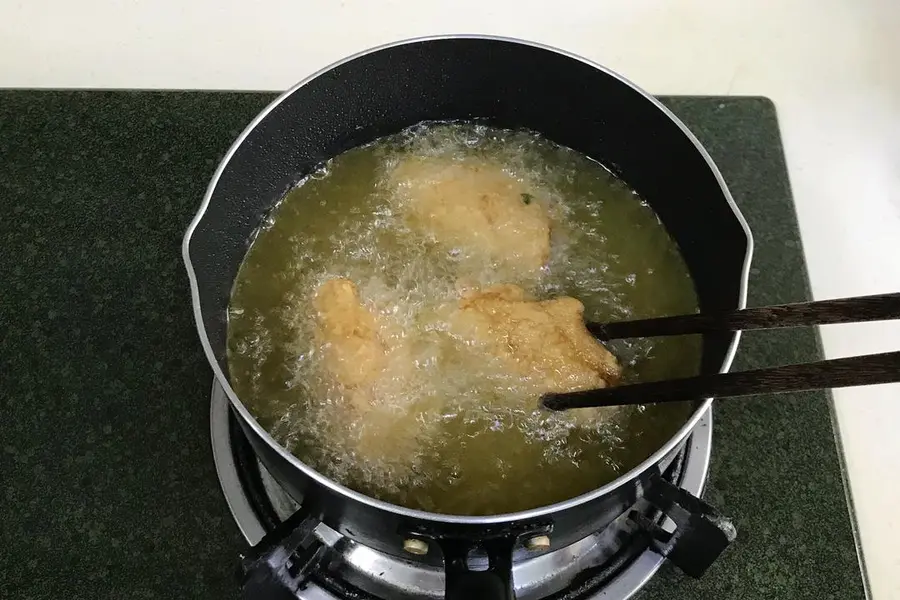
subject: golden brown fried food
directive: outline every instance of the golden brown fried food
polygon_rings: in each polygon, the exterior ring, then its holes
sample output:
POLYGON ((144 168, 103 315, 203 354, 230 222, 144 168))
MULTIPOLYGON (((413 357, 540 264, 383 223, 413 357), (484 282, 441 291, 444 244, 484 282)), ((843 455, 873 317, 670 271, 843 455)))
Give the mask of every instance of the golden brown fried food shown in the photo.
POLYGON ((538 271, 548 262, 550 249, 550 221, 545 208, 536 198, 533 189, 505 172, 497 165, 472 159, 462 161, 436 157, 411 158, 401 161, 390 174, 390 181, 400 192, 402 203, 410 225, 448 247, 459 248, 466 254, 475 253, 523 272, 538 271))
POLYGON ((329 280, 322 284, 315 293, 314 304, 318 318, 320 343, 325 347, 327 367, 341 385, 350 389, 371 387, 382 372, 386 364, 386 351, 379 337, 375 317, 362 305, 356 285, 350 280, 339 278, 329 280))
POLYGON ((352 424, 352 428, 346 431, 346 442, 351 442, 362 458, 392 465, 396 468, 408 464, 415 452, 418 436, 423 429, 417 421, 423 411, 437 408, 398 393, 411 375, 412 365, 408 349, 403 343, 390 348, 382 339, 377 319, 362 303, 356 285, 348 279, 338 278, 326 281, 317 290, 314 301, 318 319, 318 339, 325 352, 325 364, 341 391, 350 412, 339 421, 352 424))
MULTIPOLYGON (((532 385, 535 393, 564 392, 605 387, 616 382, 622 372, 614 356, 586 330, 583 320, 584 305, 572 297, 562 297, 540 301, 530 300, 520 286, 505 284, 466 294, 459 302, 459 309, 452 318, 452 331, 465 339, 475 348, 481 348, 511 365, 532 385)), ((599 414, 596 409, 579 409, 579 420, 589 414, 599 414)))

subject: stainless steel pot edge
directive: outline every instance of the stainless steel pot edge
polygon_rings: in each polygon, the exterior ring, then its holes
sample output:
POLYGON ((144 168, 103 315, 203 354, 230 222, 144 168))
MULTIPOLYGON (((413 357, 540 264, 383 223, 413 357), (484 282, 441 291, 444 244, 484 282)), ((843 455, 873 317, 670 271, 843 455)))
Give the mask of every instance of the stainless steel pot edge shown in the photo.
MULTIPOLYGON (((645 97, 672 120, 695 146, 716 178, 731 209, 746 235, 747 247, 741 274, 738 303, 739 308, 746 307, 748 280, 754 242, 748 224, 734 201, 722 176, 709 154, 687 127, 661 102, 622 76, 594 62, 574 54, 543 44, 507 37, 475 34, 445 35, 414 38, 385 44, 356 53, 332 64, 310 75, 282 94, 271 103, 249 124, 231 146, 211 179, 201 205, 186 231, 182 245, 182 254, 188 275, 196 324, 203 348, 215 376, 221 384, 232 405, 251 428, 291 464, 319 484, 364 504, 413 518, 439 522, 479 525, 535 518, 575 506, 606 494, 648 469, 682 442, 712 403, 712 398, 706 399, 689 420, 668 442, 636 467, 605 486, 566 501, 521 512, 477 517, 440 514, 411 509, 372 498, 344 486, 326 477, 301 461, 272 438, 247 409, 239 399, 219 366, 203 325, 197 279, 190 257, 190 245, 192 234, 204 217, 219 179, 234 154, 246 138, 265 117, 288 96, 317 77, 343 64, 369 54, 393 47, 422 42, 447 39, 482 39, 521 44, 553 52, 584 63, 620 81, 645 97)), ((720 372, 727 372, 733 361, 740 338, 738 331, 726 354, 720 372)))

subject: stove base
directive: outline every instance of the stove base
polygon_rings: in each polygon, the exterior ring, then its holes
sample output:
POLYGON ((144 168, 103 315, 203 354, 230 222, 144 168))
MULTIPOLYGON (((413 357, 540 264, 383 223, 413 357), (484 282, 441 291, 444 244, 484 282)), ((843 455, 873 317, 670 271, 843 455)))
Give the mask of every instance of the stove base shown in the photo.
MULTIPOLYGON (((552 595, 556 598, 594 600, 625 600, 639 590, 657 571, 664 559, 659 554, 634 544, 621 544, 619 528, 611 527, 564 548, 533 557, 514 556, 513 579, 517 600, 536 600, 552 595)), ((231 412, 229 402, 222 388, 214 381, 210 414, 212 444, 216 468, 229 508, 245 538, 252 545, 300 508, 256 459, 231 412)), ((326 525, 318 524, 314 534, 339 557, 326 572, 317 573, 298 595, 298 600, 339 600, 343 598, 443 598, 444 570, 405 561, 374 550, 345 538, 326 525)), ((711 446, 712 418, 711 408, 697 424, 689 439, 672 482, 696 496, 701 495, 707 476, 711 446)))

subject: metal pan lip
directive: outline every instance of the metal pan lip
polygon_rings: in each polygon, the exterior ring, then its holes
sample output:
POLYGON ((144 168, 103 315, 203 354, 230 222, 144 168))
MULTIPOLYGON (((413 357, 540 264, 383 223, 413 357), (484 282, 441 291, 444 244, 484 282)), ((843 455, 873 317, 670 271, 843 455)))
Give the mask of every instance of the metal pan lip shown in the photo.
MULTIPOLYGON (((544 44, 510 37, 476 34, 445 34, 412 38, 380 45, 346 57, 310 75, 279 96, 257 115, 234 142, 220 163, 209 184, 201 204, 185 233, 182 245, 182 254, 189 280, 196 326, 204 352, 216 378, 224 390, 233 408, 258 436, 294 467, 323 487, 371 507, 411 518, 462 525, 486 525, 533 519, 564 511, 607 495, 652 467, 681 444, 710 407, 714 399, 708 397, 697 407, 691 417, 670 440, 638 465, 608 484, 574 498, 524 511, 484 516, 447 515, 412 509, 376 499, 351 489, 327 477, 303 462, 271 437, 239 399, 219 366, 203 324, 198 283, 190 252, 192 235, 203 219, 220 178, 235 153, 252 131, 283 101, 303 86, 335 68, 364 56, 395 47, 444 40, 486 40, 526 46, 558 54, 591 66, 636 91, 674 122, 696 148, 717 180, 723 195, 746 236, 746 251, 742 267, 738 296, 738 309, 745 308, 754 240, 746 220, 734 200, 718 168, 707 151, 681 120, 657 99, 614 71, 578 55, 544 44)), ((735 332, 719 371, 727 372, 733 363, 742 332, 735 332)))

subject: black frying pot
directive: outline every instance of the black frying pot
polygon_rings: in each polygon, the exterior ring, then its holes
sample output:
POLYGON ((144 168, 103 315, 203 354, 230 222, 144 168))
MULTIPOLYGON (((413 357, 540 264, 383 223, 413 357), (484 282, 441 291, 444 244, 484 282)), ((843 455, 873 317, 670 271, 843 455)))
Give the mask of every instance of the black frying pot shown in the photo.
MULTIPOLYGON (((231 148, 211 181, 202 205, 185 236, 183 250, 190 281, 199 334, 210 363, 257 455, 276 479, 316 517, 344 535, 378 550, 413 560, 447 565, 447 596, 492 594, 511 598, 510 571, 512 549, 537 535, 547 534, 555 550, 606 527, 658 484, 659 473, 667 467, 711 400, 702 403, 682 430, 640 466, 603 488, 562 503, 519 513, 486 517, 449 516, 417 511, 381 502, 338 485, 291 455, 263 430, 229 386, 226 352, 227 306, 234 279, 252 236, 265 214, 297 181, 324 161, 347 150, 425 120, 482 119, 497 127, 531 129, 602 162, 647 200, 679 246, 695 282, 702 311, 725 311, 744 307, 752 241, 746 225, 710 157, 683 124, 660 103, 619 76, 592 63, 554 49, 507 39, 455 36, 401 42, 359 54, 319 72, 278 98, 253 121, 231 148), (490 571, 469 573, 465 557, 476 546, 491 557, 490 571), (410 553, 409 540, 425 541, 429 551, 422 555, 410 553)), ((729 368, 739 335, 727 333, 704 338, 702 370, 709 373, 729 368)), ((702 519, 705 508, 685 502, 688 516, 702 519)))

